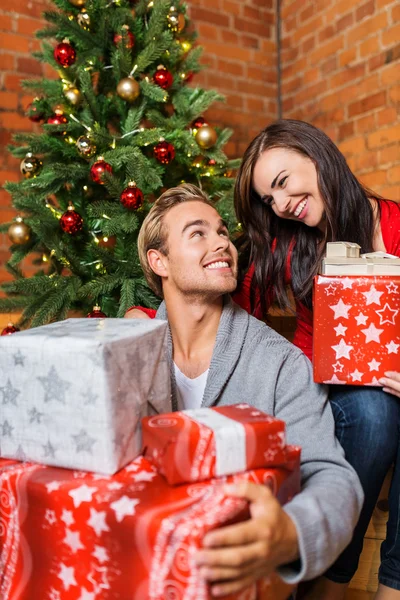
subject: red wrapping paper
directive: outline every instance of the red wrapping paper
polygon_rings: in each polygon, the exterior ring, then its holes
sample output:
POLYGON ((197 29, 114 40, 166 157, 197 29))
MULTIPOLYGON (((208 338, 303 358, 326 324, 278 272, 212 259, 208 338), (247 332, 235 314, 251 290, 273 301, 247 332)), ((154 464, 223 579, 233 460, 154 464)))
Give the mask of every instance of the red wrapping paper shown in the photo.
MULTIPOLYGON (((241 499, 227 497, 222 493, 221 480, 171 487, 146 459, 140 457, 112 477, 0 459, 0 598, 4 600, 210 600, 209 587, 199 576, 192 560, 206 531, 247 517, 248 511, 247 503, 241 499)), ((282 468, 257 470, 224 479, 228 481, 247 480, 269 484, 282 504, 298 492, 300 483, 299 448, 289 450, 287 464, 282 468)), ((243 591, 225 598, 231 600, 286 600, 291 589, 274 574, 243 591)))
POLYGON ((399 371, 400 355, 400 277, 390 276, 328 276, 318 275, 314 282, 314 344, 313 353, 314 381, 321 383, 380 386, 378 380, 384 376, 385 371, 399 371))
POLYGON ((285 426, 284 422, 268 415, 244 403, 235 405, 203 409, 199 410, 212 419, 221 415, 225 418, 223 436, 230 435, 229 428, 233 431, 230 438, 223 437, 220 450, 217 441, 218 434, 212 428, 199 422, 188 416, 198 411, 185 411, 170 413, 142 419, 142 435, 144 454, 166 478, 170 485, 182 483, 201 481, 224 475, 261 467, 281 465, 286 462, 285 439, 285 426), (223 474, 218 469, 218 458, 220 466, 225 467, 223 474))

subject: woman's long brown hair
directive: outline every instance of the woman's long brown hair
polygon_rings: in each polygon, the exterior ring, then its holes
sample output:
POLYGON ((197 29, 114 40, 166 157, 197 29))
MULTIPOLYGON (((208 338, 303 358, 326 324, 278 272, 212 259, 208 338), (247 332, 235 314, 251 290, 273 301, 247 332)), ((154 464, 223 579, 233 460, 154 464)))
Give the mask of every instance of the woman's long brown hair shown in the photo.
POLYGON ((346 241, 358 243, 363 253, 372 251, 374 224, 373 210, 369 198, 378 196, 362 186, 351 171, 340 151, 325 133, 306 122, 288 119, 274 122, 259 133, 246 150, 236 179, 234 201, 237 218, 242 227, 243 235, 237 241, 240 258, 241 274, 253 263, 255 270, 252 285, 251 303, 254 310, 255 288, 259 291, 262 311, 265 317, 268 309, 268 298, 274 297, 282 308, 290 308, 291 304, 288 295, 285 273, 288 255, 291 250, 291 287, 295 298, 311 309, 312 305, 312 283, 328 241, 346 241), (282 148, 297 152, 313 161, 317 172, 318 187, 325 206, 326 228, 324 234, 320 229, 306 226, 302 223, 277 217, 271 208, 262 203, 253 186, 253 173, 255 164, 262 153, 270 148, 282 148))

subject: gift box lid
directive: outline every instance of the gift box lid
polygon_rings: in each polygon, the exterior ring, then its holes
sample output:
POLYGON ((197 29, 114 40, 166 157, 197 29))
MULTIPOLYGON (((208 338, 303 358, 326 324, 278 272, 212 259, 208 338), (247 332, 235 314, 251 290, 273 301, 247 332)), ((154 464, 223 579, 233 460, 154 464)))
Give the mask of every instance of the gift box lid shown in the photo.
POLYGON ((359 253, 360 246, 346 242, 327 243, 326 257, 322 261, 320 272, 323 275, 400 275, 400 258, 382 251, 360 254, 359 253))

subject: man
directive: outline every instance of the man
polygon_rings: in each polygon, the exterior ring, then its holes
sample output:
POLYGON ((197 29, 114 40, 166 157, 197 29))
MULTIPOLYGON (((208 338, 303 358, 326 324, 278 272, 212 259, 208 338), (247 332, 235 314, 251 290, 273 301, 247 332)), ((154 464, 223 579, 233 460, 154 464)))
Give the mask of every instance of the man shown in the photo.
MULTIPOLYGON (((302 446, 302 491, 282 508, 265 486, 246 483, 229 487, 230 494, 247 498, 250 502, 251 517, 247 522, 219 529, 206 535, 197 559, 202 575, 211 583, 213 596, 221 596, 236 591, 276 569, 288 583, 296 583, 303 579, 311 579, 324 572, 349 542, 361 508, 362 492, 357 476, 344 459, 343 452, 334 436, 334 424, 325 389, 312 381, 311 364, 301 351, 261 322, 250 316, 230 300, 229 293, 233 292, 237 283, 237 252, 230 240, 226 225, 205 195, 193 185, 185 184, 164 193, 155 203, 144 221, 138 240, 139 258, 148 283, 155 293, 165 299, 155 317, 168 320, 171 334, 169 342, 174 410, 246 402, 285 421, 288 443, 302 446)), ((143 314, 136 310, 128 316, 143 314)))

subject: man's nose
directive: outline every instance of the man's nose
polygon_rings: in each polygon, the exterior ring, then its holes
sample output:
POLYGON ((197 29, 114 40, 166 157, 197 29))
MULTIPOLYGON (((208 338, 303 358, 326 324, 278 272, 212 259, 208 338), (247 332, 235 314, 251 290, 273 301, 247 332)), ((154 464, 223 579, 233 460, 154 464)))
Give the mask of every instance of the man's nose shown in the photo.
POLYGON ((228 236, 222 236, 218 233, 214 233, 216 234, 213 237, 213 250, 215 251, 223 249, 226 250, 229 246, 229 240, 228 236))

